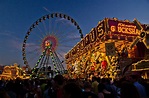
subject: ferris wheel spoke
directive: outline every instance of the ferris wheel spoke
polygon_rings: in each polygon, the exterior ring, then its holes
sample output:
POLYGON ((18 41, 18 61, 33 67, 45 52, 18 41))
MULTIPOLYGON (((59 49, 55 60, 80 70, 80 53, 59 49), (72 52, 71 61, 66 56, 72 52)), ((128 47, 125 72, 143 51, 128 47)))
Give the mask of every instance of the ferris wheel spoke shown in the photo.
POLYGON ((63 55, 68 52, 67 51, 66 49, 62 49, 62 48, 58 50, 58 52, 63 54, 63 55))
POLYGON ((56 28, 58 23, 55 19, 55 23, 53 27, 53 34, 56 35, 57 35, 57 33, 56 28))
POLYGON ((38 55, 35 56, 35 54, 33 57, 29 57, 29 58, 28 62, 34 66, 35 66, 36 63, 39 58, 38 59, 38 55), (35 62, 33 63, 30 62, 35 62))
MULTIPOLYGON (((41 37, 39 38, 43 39, 46 35, 47 34, 43 32, 45 31, 41 30, 41 29, 38 25, 37 27, 41 35, 41 37)), ((38 34, 38 33, 37 32, 37 34, 38 34)))
POLYGON ((46 35, 48 35, 48 31, 44 20, 43 22, 44 30, 46 35))
POLYGON ((39 49, 34 49, 34 50, 26 52, 27 54, 28 52, 28 56, 33 54, 37 54, 35 53, 39 52, 39 49))
POLYGON ((64 22, 65 21, 61 21, 62 25, 64 25, 66 26, 62 29, 64 30, 68 30, 68 28, 69 28, 72 26, 69 22, 68 24, 68 20, 66 24, 66 21, 64 22))
POLYGON ((54 32, 54 27, 55 23, 53 22, 54 18, 50 18, 49 21, 49 35, 52 34, 53 36, 54 32), (50 21, 50 19, 51 19, 51 20, 50 21), (53 24, 53 25, 52 26, 52 24, 53 24))
POLYGON ((32 48, 37 47, 41 47, 41 44, 42 40, 39 40, 33 39, 32 42, 30 41, 26 43, 26 47, 34 47, 32 48))
POLYGON ((25 53, 28 53, 28 57, 31 57, 35 55, 41 55, 40 52, 41 54, 40 49, 35 49, 33 50, 25 53))
POLYGON ((35 60, 37 63, 38 58, 39 59, 37 54, 36 56, 34 55, 32 56, 30 56, 28 62, 31 62, 35 60))
POLYGON ((58 25, 57 26, 58 22, 55 20, 56 21, 54 26, 53 31, 54 35, 57 35, 57 30, 59 29, 56 29, 58 25))
POLYGON ((37 52, 40 52, 40 48, 35 48, 37 49, 33 49, 25 52, 29 55, 31 55, 37 52))
POLYGON ((35 36, 30 38, 33 40, 29 40, 28 38, 28 43, 27 41, 26 46, 34 45, 37 44, 35 45, 40 45, 41 44, 41 40, 44 38, 40 37, 39 39, 39 36, 37 40, 36 36, 35 36))
POLYGON ((53 22, 53 21, 49 19, 49 35, 54 35, 53 28, 53 24, 52 26, 53 22))
POLYGON ((72 38, 70 39, 66 39, 58 43, 60 46, 73 46, 71 48, 77 44, 78 40, 77 38, 72 38))
MULTIPOLYGON (((64 28, 64 26, 60 25, 63 24, 64 25, 63 20, 64 19, 61 20, 54 20, 56 21, 54 27, 53 32, 55 35, 59 34, 57 35, 62 34, 64 33, 57 33, 62 31, 58 31, 60 30, 65 30, 64 28), (58 24, 59 22, 59 26, 58 24), (61 26, 62 26, 62 27, 61 28, 61 26), (57 27, 57 28, 56 29, 56 27, 57 27)), ((65 26, 66 27, 65 28, 69 28, 67 27, 65 26)), ((66 23, 66 22, 65 21, 65 23, 66 23)), ((68 24, 68 26, 69 26, 69 25, 68 24)))
POLYGON ((36 29, 31 33, 35 34, 33 35, 36 36, 41 39, 42 39, 43 36, 39 35, 43 33, 42 32, 38 26, 37 24, 37 29, 36 29), (38 32, 39 32, 39 33, 38 34, 38 32))
MULTIPOLYGON (((63 29, 63 32, 67 32, 68 31, 68 27, 69 29, 71 28, 71 25, 68 23, 68 21, 65 21, 65 24, 64 21, 61 20, 60 23, 62 24, 59 26, 58 30, 61 30, 59 32, 62 32, 63 29), (63 26, 62 25, 63 25, 63 26), (61 26, 62 26, 62 27, 61 26), (61 27, 61 28, 60 28, 61 27)), ((65 34, 65 33, 60 33, 60 34, 65 34)))
POLYGON ((27 50, 31 51, 30 50, 36 49, 40 49, 42 47, 38 44, 39 45, 35 44, 31 44, 29 45, 30 44, 26 45, 27 49, 27 50))
POLYGON ((59 55, 57 56, 61 58, 64 60, 64 56, 62 54, 64 53, 55 52, 59 55))
POLYGON ((60 32, 59 29, 60 31, 60 26, 57 26, 57 28, 53 34, 57 36, 58 38, 58 35, 62 34, 58 32, 60 32))
POLYGON ((72 37, 74 36, 70 37, 69 39, 64 39, 59 42, 60 43, 66 42, 65 43, 77 41, 79 40, 79 37, 72 37))
POLYGON ((51 31, 50 33, 51 27, 51 22, 49 18, 48 21, 48 33, 49 35, 53 33, 51 31))
POLYGON ((40 47, 40 45, 34 44, 30 44, 26 45, 26 47, 40 47))
POLYGON ((59 34, 57 36, 60 38, 64 38, 71 34, 72 33, 68 33, 71 31, 67 30, 69 31, 59 31, 59 34))
MULTIPOLYGON (((65 39, 64 38, 66 37, 70 39, 74 37, 75 37, 74 32, 76 30, 71 30, 73 31, 67 31, 67 33, 61 33, 64 34, 58 37, 59 38, 65 39)), ((80 36, 77 37, 80 38, 80 36)))

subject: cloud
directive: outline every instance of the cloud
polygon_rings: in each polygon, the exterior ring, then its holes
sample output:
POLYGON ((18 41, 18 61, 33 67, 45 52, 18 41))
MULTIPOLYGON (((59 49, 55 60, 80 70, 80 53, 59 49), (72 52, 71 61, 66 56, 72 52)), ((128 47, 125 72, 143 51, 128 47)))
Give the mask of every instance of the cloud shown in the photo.
POLYGON ((13 35, 13 32, 7 31, 3 32, 0 32, 0 40, 1 38, 0 42, 0 46, 2 43, 3 47, 9 47, 14 48, 18 50, 19 49, 20 51, 22 43, 23 42, 21 38, 17 37, 14 33, 13 35))

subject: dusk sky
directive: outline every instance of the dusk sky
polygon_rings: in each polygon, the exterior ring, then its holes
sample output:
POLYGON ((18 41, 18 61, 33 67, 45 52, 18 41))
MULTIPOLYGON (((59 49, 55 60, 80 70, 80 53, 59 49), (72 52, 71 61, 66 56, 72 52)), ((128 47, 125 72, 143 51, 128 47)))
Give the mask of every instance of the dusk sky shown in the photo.
POLYGON ((91 29, 97 25, 99 21, 107 17, 107 18, 111 18, 115 17, 121 20, 123 20, 127 19, 131 21, 135 18, 142 23, 149 24, 149 0, 0 0, 0 64, 3 65, 11 65, 15 63, 17 63, 23 66, 22 47, 23 41, 26 34, 30 26, 38 19, 44 15, 57 12, 66 14, 67 15, 73 18, 79 25, 82 30, 83 34, 84 35, 90 32, 91 29))

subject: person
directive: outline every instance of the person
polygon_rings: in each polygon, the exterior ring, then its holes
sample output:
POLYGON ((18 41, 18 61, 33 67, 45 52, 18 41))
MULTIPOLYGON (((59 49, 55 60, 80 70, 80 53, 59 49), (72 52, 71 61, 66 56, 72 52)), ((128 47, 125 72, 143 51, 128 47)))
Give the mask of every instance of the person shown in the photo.
POLYGON ((121 88, 120 91, 120 98, 141 98, 139 95, 139 91, 138 93, 137 89, 131 82, 127 81, 123 81, 120 88, 121 88))
POLYGON ((105 83, 106 89, 107 91, 111 92, 110 96, 108 97, 113 98, 117 98, 118 94, 116 90, 116 86, 115 86, 113 81, 111 81, 113 80, 109 78, 107 79, 106 80, 106 85, 105 83))
POLYGON ((105 89, 105 85, 103 83, 99 83, 98 88, 98 98, 104 98, 104 92, 103 92, 105 89))
POLYGON ((10 98, 10 97, 4 87, 0 87, 0 98, 10 98))
POLYGON ((139 84, 138 78, 140 77, 136 74, 132 74, 131 76, 131 80, 133 83, 133 84, 137 89, 141 98, 147 98, 147 95, 145 87, 140 83, 139 84))
POLYGON ((83 93, 81 87, 77 85, 77 84, 73 82, 69 82, 68 84, 67 82, 65 86, 64 84, 63 91, 63 98, 83 98, 83 93))
POLYGON ((9 81, 6 85, 8 96, 9 94, 10 98, 17 98, 16 95, 16 94, 13 90, 13 85, 14 85, 12 81, 9 81))
POLYGON ((43 94, 43 98, 52 98, 52 94, 51 96, 52 92, 52 84, 50 79, 45 87, 46 90, 45 90, 43 94))
MULTIPOLYGON (((100 92, 98 92, 98 97, 100 93, 101 94, 101 91, 104 95, 104 98, 113 98, 113 97, 109 89, 108 83, 108 79, 106 78, 102 78, 101 81, 98 86, 98 89, 100 92)), ((102 98, 102 97, 101 96, 101 98, 102 98)))
POLYGON ((55 76, 53 80, 54 81, 50 81, 52 82, 52 87, 53 85, 52 90, 52 95, 51 93, 52 97, 53 98, 64 98, 62 97, 63 95, 63 91, 64 77, 61 75, 59 74, 55 76))
POLYGON ((84 89, 83 94, 84 98, 98 98, 98 96, 93 92, 92 91, 91 83, 89 82, 85 82, 84 85, 84 89))
POLYGON ((127 75, 126 80, 132 82, 130 83, 134 83, 133 84, 137 89, 141 98, 147 98, 147 95, 145 87, 139 82, 139 80, 141 76, 139 72, 131 72, 127 75))
POLYGON ((98 94, 98 83, 99 85, 97 77, 92 77, 92 82, 93 80, 92 85, 93 91, 97 96, 98 94))

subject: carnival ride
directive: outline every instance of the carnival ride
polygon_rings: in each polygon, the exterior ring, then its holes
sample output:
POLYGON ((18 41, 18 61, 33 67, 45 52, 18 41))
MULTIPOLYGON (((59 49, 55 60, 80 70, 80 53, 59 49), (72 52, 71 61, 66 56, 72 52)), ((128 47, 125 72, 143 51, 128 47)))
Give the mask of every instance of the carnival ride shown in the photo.
POLYGON ((1 75, 0 73, 0 80, 13 80, 17 78, 24 79, 29 79, 30 77, 26 75, 26 73, 24 69, 19 67, 20 66, 16 63, 13 64, 15 65, 4 66, 2 73, 1 75))
POLYGON ((124 75, 126 71, 131 70, 130 66, 134 63, 144 59, 144 55, 147 55, 146 51, 149 49, 148 37, 149 33, 148 34, 147 28, 145 24, 141 24, 136 18, 133 22, 128 21, 130 20, 125 20, 123 21, 116 18, 111 19, 107 18, 103 19, 105 20, 100 21, 96 27, 91 30, 89 34, 88 34, 78 43, 65 55, 66 59, 67 69, 73 70, 70 73, 71 77, 75 77, 86 78, 92 75, 100 75, 100 77, 106 77, 115 78, 124 75))
POLYGON ((22 52, 24 63, 29 69, 32 69, 30 75, 31 73, 31 77, 36 76, 42 76, 46 77, 50 76, 47 74, 52 73, 59 73, 63 74, 64 73, 66 64, 65 65, 65 60, 64 56, 66 52, 70 50, 73 46, 83 38, 83 35, 79 25, 77 23, 74 19, 67 15, 60 13, 50 13, 52 14, 45 15, 40 18, 31 25, 24 38, 22 49, 22 52))

